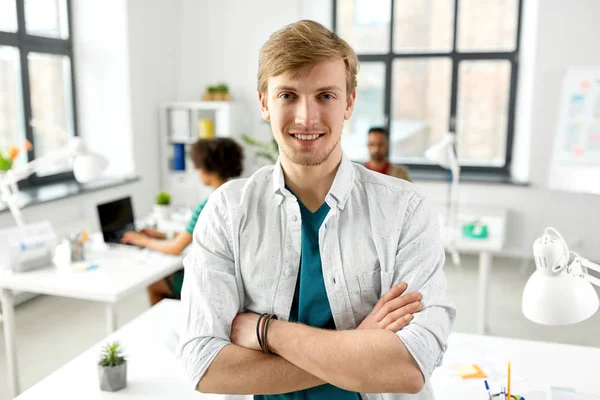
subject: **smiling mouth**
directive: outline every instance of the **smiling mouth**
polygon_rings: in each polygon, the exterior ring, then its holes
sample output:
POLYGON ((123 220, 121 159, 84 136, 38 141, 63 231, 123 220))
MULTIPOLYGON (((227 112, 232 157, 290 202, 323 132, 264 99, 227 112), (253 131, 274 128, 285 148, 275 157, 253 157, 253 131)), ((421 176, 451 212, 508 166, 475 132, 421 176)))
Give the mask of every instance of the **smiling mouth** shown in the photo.
POLYGON ((309 141, 315 140, 324 135, 323 133, 305 134, 299 134, 291 133, 290 135, 298 140, 309 141))

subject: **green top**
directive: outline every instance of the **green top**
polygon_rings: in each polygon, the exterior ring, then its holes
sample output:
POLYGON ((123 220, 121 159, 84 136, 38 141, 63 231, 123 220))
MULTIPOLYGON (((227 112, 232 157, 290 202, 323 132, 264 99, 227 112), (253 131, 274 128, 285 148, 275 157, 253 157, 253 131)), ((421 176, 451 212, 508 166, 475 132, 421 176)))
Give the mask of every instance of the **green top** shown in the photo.
POLYGON ((194 229, 200 214, 205 206, 208 200, 209 199, 205 199, 198 204, 194 210, 192 216, 189 221, 186 227, 186 232, 190 234, 191 235, 193 235, 193 231, 194 229))
MULTIPOLYGON (((325 202, 314 214, 309 210, 298 200, 300 207, 302 221, 301 238, 301 254, 299 275, 296 283, 296 287, 289 320, 293 322, 298 322, 315 327, 336 330, 324 282, 319 245, 319 229, 330 209, 325 202)), ((254 400, 311 400, 316 399, 339 400, 356 400, 361 398, 358 393, 350 392, 329 384, 326 384, 309 389, 280 395, 255 395, 254 400)))
MULTIPOLYGON (((193 235, 193 231, 195 227, 200 214, 207 203, 208 199, 205 199, 198 204, 194 210, 192 216, 189 221, 187 225, 185 230, 188 234, 193 235)), ((182 269, 173 274, 172 286, 173 296, 175 298, 180 298, 184 277, 184 270, 182 269)))

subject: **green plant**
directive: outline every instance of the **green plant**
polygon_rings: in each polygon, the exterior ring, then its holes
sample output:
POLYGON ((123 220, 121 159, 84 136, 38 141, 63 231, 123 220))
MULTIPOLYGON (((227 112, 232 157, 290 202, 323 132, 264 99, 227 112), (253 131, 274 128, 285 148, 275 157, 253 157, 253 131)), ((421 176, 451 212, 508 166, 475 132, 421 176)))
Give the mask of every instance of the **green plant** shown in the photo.
POLYGON ((21 145, 17 146, 18 145, 13 145, 8 148, 7 154, 5 157, 4 152, 0 151, 0 171, 6 171, 10 170, 13 166, 14 161, 19 155, 23 151, 30 151, 32 148, 32 144, 26 139, 21 145))
POLYGON ((255 155, 265 159, 272 163, 276 162, 279 155, 279 151, 277 143, 274 138, 269 141, 262 141, 251 137, 247 135, 242 135, 242 140, 250 146, 255 148, 255 155))
POLYGON ((99 364, 104 367, 114 367, 122 364, 127 360, 123 354, 123 350, 121 346, 117 341, 112 343, 108 343, 103 347, 99 364))
POLYGON ((209 86, 207 90, 209 94, 227 94, 229 93, 229 89, 227 85, 225 84, 217 84, 219 85, 209 86))
POLYGON ((168 193, 164 192, 160 192, 157 196, 156 200, 156 204, 159 205, 169 205, 171 201, 171 197, 168 193))
POLYGON ((9 157, 5 157, 0 151, 0 171, 7 171, 11 169, 12 167, 13 161, 14 160, 9 157))

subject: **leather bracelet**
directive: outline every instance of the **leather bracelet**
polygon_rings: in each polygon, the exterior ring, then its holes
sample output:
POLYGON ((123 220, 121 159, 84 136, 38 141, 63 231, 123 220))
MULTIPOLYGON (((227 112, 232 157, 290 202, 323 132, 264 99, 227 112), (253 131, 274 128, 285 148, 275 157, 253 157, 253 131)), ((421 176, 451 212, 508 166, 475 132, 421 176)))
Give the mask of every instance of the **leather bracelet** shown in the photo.
POLYGON ((265 348, 266 344, 265 339, 264 341, 265 337, 266 322, 269 317, 272 314, 266 314, 261 327, 261 348, 263 352, 266 352, 265 348))
POLYGON ((261 323, 262 319, 268 315, 267 313, 264 313, 259 316, 256 327, 256 334, 259 345, 261 348, 262 350, 263 346, 261 338, 261 323))
POLYGON ((268 331, 268 326, 271 320, 273 319, 277 319, 277 316, 273 314, 270 314, 265 321, 264 326, 263 333, 263 345, 262 347, 264 352, 268 354, 274 354, 269 350, 268 345, 267 337, 268 331))

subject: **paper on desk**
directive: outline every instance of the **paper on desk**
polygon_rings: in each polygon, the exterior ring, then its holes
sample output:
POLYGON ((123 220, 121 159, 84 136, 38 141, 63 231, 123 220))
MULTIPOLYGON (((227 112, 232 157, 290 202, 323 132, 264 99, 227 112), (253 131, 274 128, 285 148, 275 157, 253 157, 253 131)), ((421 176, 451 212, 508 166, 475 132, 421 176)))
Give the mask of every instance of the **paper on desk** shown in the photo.
POLYGON ((593 395, 589 394, 578 393, 573 391, 563 390, 553 388, 551 391, 551 400, 600 400, 600 396, 593 395))
MULTIPOLYGON (((478 346, 471 343, 449 343, 452 347, 452 352, 448 353, 444 356, 443 363, 439 368, 439 377, 456 385, 452 386, 460 386, 480 389, 484 393, 484 386, 483 379, 463 379, 456 374, 454 367, 460 365, 469 365, 476 364, 487 376, 487 380, 493 392, 498 392, 501 385, 506 385, 507 375, 507 363, 509 360, 497 355, 491 354, 487 348, 478 346)), ((517 374, 513 373, 511 377, 511 385, 523 386, 518 384, 525 382, 524 377, 517 374)), ((519 365, 513 365, 513 369, 518 370, 519 365)))

